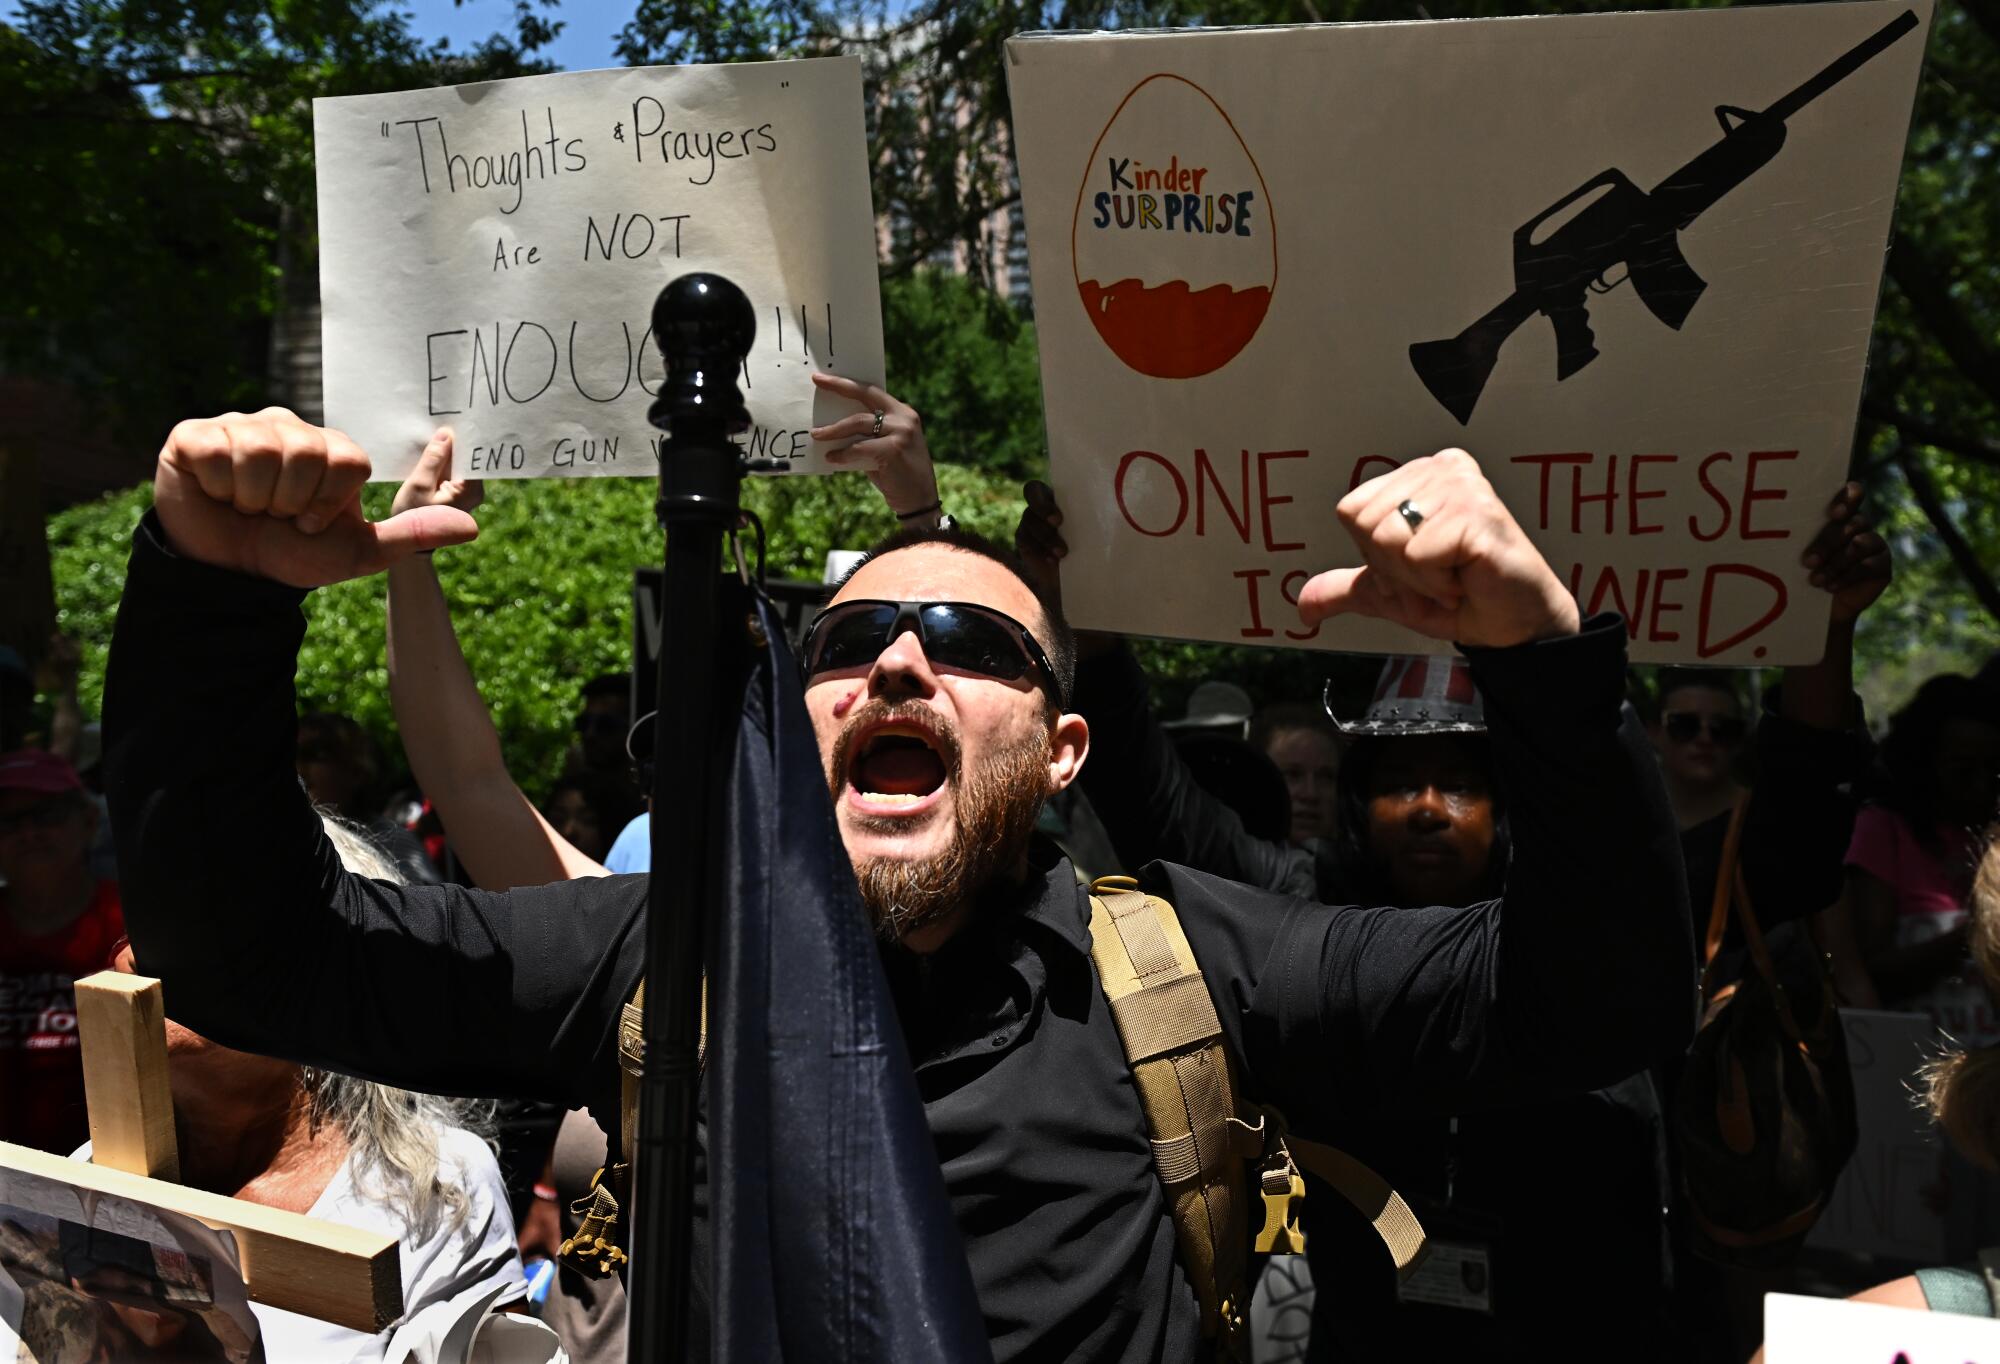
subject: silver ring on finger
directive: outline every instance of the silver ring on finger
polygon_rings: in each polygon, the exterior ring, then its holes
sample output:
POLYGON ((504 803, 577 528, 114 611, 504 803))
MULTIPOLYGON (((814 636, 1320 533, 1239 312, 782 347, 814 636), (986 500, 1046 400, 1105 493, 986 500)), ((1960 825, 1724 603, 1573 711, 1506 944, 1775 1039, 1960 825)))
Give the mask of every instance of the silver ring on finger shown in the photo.
POLYGON ((1406 498, 1397 506, 1396 511, 1406 522, 1412 534, 1418 530, 1425 519, 1425 515, 1411 499, 1406 498))
POLYGON ((873 415, 873 426, 870 434, 871 438, 879 438, 883 435, 885 411, 881 409, 875 409, 873 415))

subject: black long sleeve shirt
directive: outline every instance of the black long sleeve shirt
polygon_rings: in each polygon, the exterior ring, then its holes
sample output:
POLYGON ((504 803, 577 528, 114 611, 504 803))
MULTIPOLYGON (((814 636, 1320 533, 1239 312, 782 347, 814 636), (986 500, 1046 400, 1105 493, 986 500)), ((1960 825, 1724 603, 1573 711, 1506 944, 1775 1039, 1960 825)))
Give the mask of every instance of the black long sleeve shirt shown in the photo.
MULTIPOLYGON (((1443 1122, 1350 1115, 1338 1140, 1426 1211, 1469 1212, 1490 1223, 1498 1320, 1489 1322, 1446 1309, 1397 1310, 1393 1269, 1368 1225, 1315 1180, 1307 1206, 1308 1243, 1320 1292, 1315 1312, 1311 1358, 1369 1360, 1461 1352, 1492 1358, 1531 1357, 1549 1330, 1575 1330, 1593 1313, 1621 1317, 1635 1339, 1634 1358, 1682 1358, 1663 1271, 1676 1181, 1662 1110, 1680 1061, 1671 1056, 1654 1076, 1638 1073, 1615 1085, 1467 1117, 1452 1133, 1443 1122), (1587 1257, 1568 1253, 1579 1242, 1593 1248, 1587 1257)), ((1123 861, 1170 858, 1268 888, 1337 902, 1342 896, 1342 870, 1327 844, 1305 848, 1255 837, 1228 806, 1198 785, 1150 709, 1146 676, 1122 646, 1079 667, 1075 703, 1091 725, 1092 757, 1082 782, 1123 861)), ((1854 812, 1852 786, 1867 763, 1867 744, 1854 730, 1825 730, 1788 719, 1773 707, 1756 730, 1753 760, 1759 783, 1746 828, 1742 865, 1762 922, 1771 925, 1814 913, 1835 899, 1854 812)), ((1695 942, 1706 924, 1728 821, 1726 814, 1681 834, 1695 942)), ((1732 923, 1726 943, 1741 940, 1732 923)))
MULTIPOLYGON (((107 767, 130 925, 141 969, 165 978, 169 1013, 220 1042, 425 1090, 543 1098, 586 1107, 616 1131, 615 1019, 639 976, 646 877, 611 877, 494 894, 451 885, 396 887, 344 873, 294 777, 292 676, 303 628, 300 592, 172 556, 150 517, 137 534, 106 686, 107 767)), ((1345 1112, 1443 1113, 1609 1082, 1684 1044, 1691 1018, 1688 917, 1674 827, 1645 738, 1620 720, 1623 631, 1598 628, 1572 638, 1473 655, 1514 820, 1515 859, 1506 899, 1466 910, 1381 911, 1272 894, 1166 864, 1147 868, 1143 881, 1177 907, 1253 1096, 1276 1103, 1305 1134, 1332 1132, 1345 1112)), ((990 897, 966 931, 925 959, 889 949, 889 970, 936 1147, 998 1359, 1178 1360, 1201 1356, 1197 1307, 1178 1261, 1134 1083, 1089 959, 1088 904, 1065 861, 1042 857, 1024 884, 990 897)))

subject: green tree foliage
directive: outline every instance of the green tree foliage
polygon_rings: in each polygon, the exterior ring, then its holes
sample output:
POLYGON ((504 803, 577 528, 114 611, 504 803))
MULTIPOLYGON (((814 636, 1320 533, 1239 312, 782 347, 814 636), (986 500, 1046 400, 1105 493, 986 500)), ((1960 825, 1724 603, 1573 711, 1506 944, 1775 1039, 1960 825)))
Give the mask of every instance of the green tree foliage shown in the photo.
POLYGON ((1897 224, 1872 350, 1856 469, 1898 551, 1897 582, 1863 624, 1859 643, 1872 675, 1864 689, 1877 711, 1902 701, 1929 674, 1977 666, 2000 640, 2000 355, 2000 94, 2000 3, 1966 0, 1939 9, 1899 194, 1897 224))
MULTIPOLYGON (((488 482, 479 541, 434 557, 467 659, 503 740, 511 771, 536 796, 559 770, 582 684, 594 676, 631 667, 633 633, 631 595, 634 568, 661 560, 661 539, 653 521, 654 483, 644 478, 488 482)), ((395 756, 401 747, 389 701, 384 643, 386 580, 378 576, 320 589, 306 599, 309 628, 300 656, 297 686, 301 708, 339 711, 355 717, 395 756)), ((61 627, 83 646, 80 696, 87 715, 101 714, 103 670, 124 581, 131 531, 152 500, 148 485, 61 511, 48 524, 61 627)), ((895 529, 895 521, 859 474, 751 481, 745 501, 772 530, 766 569, 772 578, 819 579, 830 548, 865 548, 895 529)), ((1011 478, 950 465, 940 470, 941 495, 962 523, 991 536, 1011 537, 1019 496, 1011 478)), ((370 517, 386 516, 394 487, 377 483, 363 499, 370 517)))
POLYGON ((13 27, 0 25, 0 123, 8 128, 9 204, 0 224, 0 363, 9 373, 59 378, 91 393, 98 412, 113 429, 154 438, 177 416, 254 401, 265 389, 267 329, 286 252, 309 245, 313 185, 311 99, 511 75, 535 69, 531 53, 555 34, 540 7, 518 0, 514 36, 496 34, 467 52, 416 39, 406 14, 384 0, 154 0, 20 0, 13 27))
POLYGON ((884 279, 882 293, 888 381, 894 394, 920 411, 936 458, 1022 479, 1045 476, 1047 466, 1038 362, 1033 325, 1024 313, 962 275, 921 269, 909 275, 884 279))
MULTIPOLYGON (((308 97, 508 74, 526 68, 551 31, 545 8, 520 0, 514 34, 461 54, 414 40, 401 14, 376 0, 248 5, 238 0, 178 0, 135 8, 101 0, 27 0, 16 30, 0 29, 0 112, 16 128, 13 211, 0 217, 0 366, 77 377, 107 402, 143 409, 149 439, 170 415, 225 407, 263 389, 262 332, 286 235, 280 206, 312 203, 308 97)), ((926 417, 955 511, 994 532, 1012 527, 1012 483, 1045 469, 1032 322, 986 290, 994 221, 1017 201, 1003 47, 1011 33, 1033 29, 1447 17, 1625 7, 1621 0, 1156 0, 1000 0, 638 0, 619 50, 628 61, 741 60, 848 50, 864 58, 877 210, 890 226, 884 293, 890 385, 926 417), (964 277, 922 269, 947 258, 967 265, 964 277)), ((2000 341, 2000 0, 1968 0, 1941 8, 1928 50, 1870 373, 1855 469, 1898 550, 1898 583, 1863 623, 1861 645, 1877 713, 1929 673, 1978 661, 2000 635, 2000 341)), ((496 485, 487 542, 452 558, 447 585, 463 594, 470 651, 510 730, 559 737, 576 682, 623 656, 623 627, 605 623, 647 541, 643 484, 600 480, 572 485, 496 485), (501 533, 543 518, 629 540, 567 553, 552 528, 501 533), (479 641, 517 627, 542 640, 533 649, 479 641)), ((874 500, 841 479, 760 484, 754 496, 772 531, 772 571, 813 577, 827 545, 864 543, 887 524, 874 500)), ((378 625, 357 586, 316 597, 317 621, 349 651, 306 660, 310 694, 385 726, 385 698, 360 695, 379 662, 378 625)), ((1267 695, 1306 696, 1332 665, 1317 653, 1149 645, 1170 707, 1193 679, 1232 674, 1267 695)), ((85 507, 54 522, 62 608, 100 648, 117 571, 92 549, 91 516, 130 520, 128 501, 114 514, 85 507)))

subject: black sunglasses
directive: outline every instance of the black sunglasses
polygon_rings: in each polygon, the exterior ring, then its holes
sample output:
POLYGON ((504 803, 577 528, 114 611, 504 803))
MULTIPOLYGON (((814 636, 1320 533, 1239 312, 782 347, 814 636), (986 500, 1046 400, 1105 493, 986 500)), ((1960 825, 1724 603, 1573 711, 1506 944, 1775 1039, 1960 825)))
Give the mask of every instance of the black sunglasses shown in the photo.
POLYGON ((1743 740, 1747 731, 1745 721, 1736 716, 1709 716, 1688 712, 1670 712, 1663 717, 1664 727, 1669 738, 1677 743, 1693 742, 1705 726, 1714 742, 1724 745, 1735 745, 1743 740))
POLYGON ((803 651, 806 676, 869 666, 905 631, 915 631, 928 658, 936 664, 1006 681, 1020 680, 1033 668, 1041 670, 1049 693, 1059 707, 1066 705, 1064 690, 1045 651, 1023 625, 997 610, 975 604, 945 601, 854 600, 828 608, 816 618, 806 634, 803 651))

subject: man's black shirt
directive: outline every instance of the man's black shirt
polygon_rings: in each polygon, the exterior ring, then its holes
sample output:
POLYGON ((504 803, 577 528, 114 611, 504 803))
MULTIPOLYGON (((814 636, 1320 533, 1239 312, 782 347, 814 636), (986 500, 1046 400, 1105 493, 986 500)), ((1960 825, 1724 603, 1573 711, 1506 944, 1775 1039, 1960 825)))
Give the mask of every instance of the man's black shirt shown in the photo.
MULTIPOLYGON (((293 773, 293 674, 303 627, 299 591, 182 560, 165 550, 150 516, 137 535, 106 688, 107 760, 127 913, 141 969, 165 978, 169 1012, 217 1041, 428 1091, 542 1098, 589 1108, 605 1129, 617 1131, 616 1017, 641 973, 645 876, 592 879, 496 894, 454 886, 395 887, 344 873, 293 773)), ((1441 1115, 1609 1083, 1684 1045, 1693 1018, 1688 913, 1674 827, 1645 736, 1620 720, 1624 633, 1614 622, 1568 639, 1472 654, 1513 819, 1514 855, 1505 901, 1449 911, 1342 908, 1261 891, 1167 864, 1146 869, 1144 884, 1176 906, 1253 1099, 1275 1104, 1303 1134, 1326 1135, 1348 1114, 1441 1115)), ((937 1149, 997 1358, 1187 1359, 1201 1356, 1196 1300, 1181 1270, 1135 1087, 1088 955, 1087 901, 1066 861, 1042 858, 1016 893, 988 901, 959 938, 923 960, 891 948, 890 973, 937 1149)))
MULTIPOLYGON (((1378 1361, 1446 1355, 1500 1359, 1533 1358, 1552 1332, 1615 1321, 1633 1340, 1633 1359, 1680 1360, 1688 1349, 1673 1320, 1691 1305, 1671 1298, 1675 1280, 1701 1271, 1675 1255, 1669 1233, 1679 1184, 1665 1124, 1680 1057, 1616 1084, 1444 1122, 1352 1115, 1336 1141, 1388 1179, 1431 1223, 1448 1230, 1452 1213, 1477 1224, 1466 1235, 1492 1252, 1493 1317, 1452 1308, 1399 1306, 1393 1265, 1367 1222, 1311 1176, 1304 1220, 1318 1291, 1309 1359, 1378 1361)), ((1348 872, 1326 842, 1303 848, 1250 835, 1237 813, 1198 785, 1150 710, 1147 681, 1130 651, 1120 646, 1078 666, 1075 704, 1090 723, 1093 755, 1081 782, 1125 863, 1169 858, 1268 888, 1341 903, 1348 872)), ((1792 720, 1771 704, 1753 739, 1758 785, 1746 828, 1742 867, 1766 926, 1809 915, 1835 900, 1853 812, 1851 785, 1865 768, 1868 750, 1853 730, 1824 730, 1792 720)), ((1695 935, 1705 927, 1728 820, 1727 813, 1681 835, 1695 935)))

